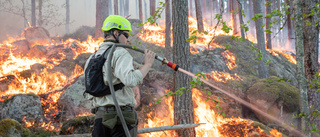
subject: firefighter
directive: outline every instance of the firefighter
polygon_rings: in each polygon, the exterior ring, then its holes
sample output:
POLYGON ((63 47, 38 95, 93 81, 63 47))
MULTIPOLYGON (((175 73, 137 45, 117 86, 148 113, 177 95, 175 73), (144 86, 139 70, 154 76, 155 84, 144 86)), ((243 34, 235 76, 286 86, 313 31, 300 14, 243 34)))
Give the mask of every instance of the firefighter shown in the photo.
MULTIPOLYGON (((130 133, 132 137, 137 137, 137 126, 138 122, 137 118, 137 114, 134 107, 137 104, 135 99, 134 92, 139 92, 139 88, 137 86, 143 82, 143 78, 147 75, 154 62, 155 57, 155 53, 149 50, 145 49, 144 65, 138 69, 134 69, 133 64, 133 58, 125 48, 120 47, 116 47, 111 60, 112 76, 112 82, 107 81, 107 62, 103 66, 103 74, 104 82, 106 85, 123 83, 124 87, 115 91, 115 95, 122 112, 127 124, 130 133)), ((94 124, 92 134, 93 137, 124 137, 126 136, 120 120, 117 115, 115 105, 111 95, 112 94, 100 97, 89 96, 93 103, 95 116, 94 124)), ((129 33, 132 32, 131 23, 125 18, 121 16, 115 15, 109 15, 105 20, 103 24, 102 29, 105 38, 104 42, 100 45, 96 55, 102 54, 108 47, 115 43, 128 44, 129 42, 129 33)), ((85 68, 88 66, 88 60, 87 62, 85 68)))

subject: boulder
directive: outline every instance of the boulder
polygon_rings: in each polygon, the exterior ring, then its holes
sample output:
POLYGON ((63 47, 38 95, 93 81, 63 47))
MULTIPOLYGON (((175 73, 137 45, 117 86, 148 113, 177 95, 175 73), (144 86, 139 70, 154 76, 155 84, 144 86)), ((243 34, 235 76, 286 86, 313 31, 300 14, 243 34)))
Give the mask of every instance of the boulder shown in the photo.
POLYGON ((47 50, 45 46, 40 45, 36 45, 32 47, 27 54, 28 57, 35 58, 46 58, 46 56, 47 50))
POLYGON ((8 118, 14 119, 20 122, 24 119, 29 122, 35 122, 35 124, 39 124, 43 122, 44 122, 45 119, 43 110, 41 104, 40 97, 32 93, 28 93, 30 94, 21 94, 13 96, 7 100, 6 99, 6 103, 5 103, 1 113, 1 119, 8 118))
MULTIPOLYGON (((263 79, 259 80, 250 87, 247 92, 247 97, 250 103, 253 104, 261 110, 270 115, 290 125, 297 125, 297 119, 293 118, 293 115, 298 113, 299 109, 299 96, 298 89, 284 81, 279 81, 279 78, 272 76, 267 79, 263 79)), ((260 121, 266 125, 273 124, 273 121, 272 121, 266 117, 259 113, 255 112, 255 114, 260 121)))
POLYGON ((21 33, 22 37, 25 37, 28 42, 31 46, 38 44, 44 45, 49 44, 51 44, 52 41, 51 40, 50 35, 48 31, 42 27, 31 27, 26 29, 21 33))
POLYGON ((8 75, 0 77, 0 93, 8 90, 8 86, 11 85, 17 85, 21 84, 17 78, 13 75, 8 75))
POLYGON ((84 69, 85 64, 87 60, 92 54, 93 53, 81 53, 80 56, 79 54, 75 60, 76 63, 84 69))
POLYGON ((31 131, 27 128, 25 128, 17 121, 16 120, 7 118, 8 119, 2 119, 0 122, 0 137, 19 137, 23 136, 22 137, 31 135, 31 131))
POLYGON ((52 72, 60 72, 65 75, 69 77, 70 76, 71 76, 74 74, 74 70, 77 64, 72 60, 73 61, 67 60, 62 60, 59 65, 55 66, 52 70, 49 71, 52 72))
POLYGON ((93 125, 94 119, 94 115, 90 115, 86 116, 76 117, 65 122, 63 124, 59 132, 60 135, 77 134, 91 133, 92 131, 92 127, 89 125, 93 125))
POLYGON ((13 42, 10 44, 14 47, 12 47, 13 51, 12 52, 14 56, 22 56, 20 57, 26 56, 29 50, 30 50, 30 46, 27 40, 18 40, 13 42))
POLYGON ((73 117, 79 114, 81 114, 85 112, 90 112, 90 109, 93 108, 91 100, 84 98, 83 94, 85 90, 84 82, 85 82, 84 75, 81 75, 76 82, 69 86, 61 95, 58 101, 58 104, 64 108, 66 113, 67 117, 73 117))

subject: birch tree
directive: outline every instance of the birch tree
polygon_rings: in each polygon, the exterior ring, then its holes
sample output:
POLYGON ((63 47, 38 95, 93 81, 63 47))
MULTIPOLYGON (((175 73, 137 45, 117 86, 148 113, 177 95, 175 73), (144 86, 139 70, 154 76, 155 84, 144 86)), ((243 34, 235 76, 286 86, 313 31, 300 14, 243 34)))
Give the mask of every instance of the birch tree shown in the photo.
POLYGON ((154 16, 155 12, 156 0, 150 0, 150 15, 153 16, 154 16))
POLYGON ((115 15, 119 15, 118 4, 118 0, 114 0, 114 13, 115 15))

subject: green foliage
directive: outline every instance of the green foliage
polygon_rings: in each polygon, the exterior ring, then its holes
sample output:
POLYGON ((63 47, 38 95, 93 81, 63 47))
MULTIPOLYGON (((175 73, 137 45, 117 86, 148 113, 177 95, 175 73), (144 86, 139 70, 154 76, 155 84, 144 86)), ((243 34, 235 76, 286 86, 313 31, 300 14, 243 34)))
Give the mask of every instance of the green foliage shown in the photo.
POLYGON ((263 16, 260 12, 259 14, 255 14, 255 16, 251 19, 255 21, 256 21, 263 17, 263 16))
POLYGON ((320 75, 318 71, 313 77, 314 77, 310 83, 309 86, 309 88, 316 88, 318 93, 319 91, 320 93, 320 75))
POLYGON ((221 31, 222 29, 225 33, 229 33, 231 29, 232 31, 232 28, 228 27, 226 24, 226 22, 222 22, 222 26, 221 31))

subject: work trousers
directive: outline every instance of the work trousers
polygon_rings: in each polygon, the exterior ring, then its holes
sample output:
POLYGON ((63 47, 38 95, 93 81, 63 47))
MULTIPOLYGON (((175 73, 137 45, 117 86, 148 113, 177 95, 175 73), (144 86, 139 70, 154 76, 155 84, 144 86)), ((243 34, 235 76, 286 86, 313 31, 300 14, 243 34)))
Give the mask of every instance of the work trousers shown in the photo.
MULTIPOLYGON (((125 132, 122 125, 115 125, 113 129, 108 128, 102 124, 102 115, 104 111, 100 110, 99 109, 96 113, 96 115, 95 119, 92 133, 92 137, 126 137, 125 132)), ((128 128, 131 135, 131 137, 137 137, 137 123, 132 125, 127 125, 128 128)), ((135 110, 133 110, 135 114, 135 118, 137 119, 137 114, 135 110)))

